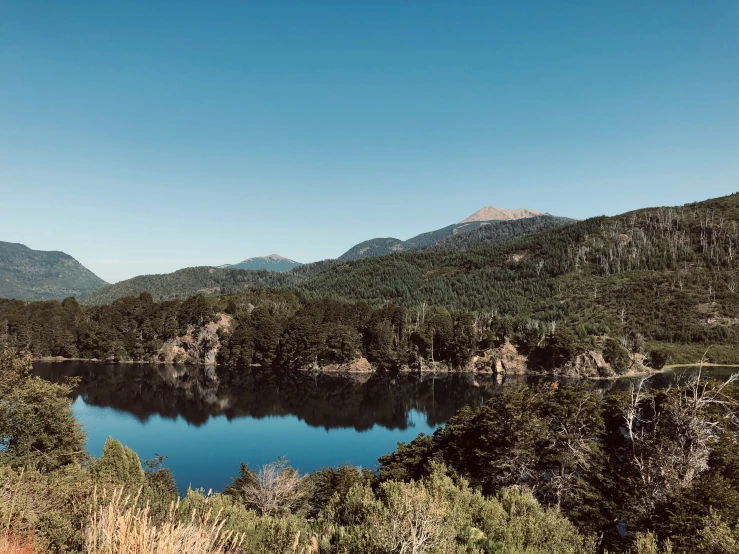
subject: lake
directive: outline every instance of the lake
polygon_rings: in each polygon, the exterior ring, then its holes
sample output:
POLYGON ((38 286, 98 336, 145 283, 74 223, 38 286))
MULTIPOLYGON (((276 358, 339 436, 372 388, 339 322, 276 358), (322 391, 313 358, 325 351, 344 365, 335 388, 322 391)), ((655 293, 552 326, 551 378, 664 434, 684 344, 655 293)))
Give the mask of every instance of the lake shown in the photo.
MULTIPOLYGON (((221 490, 237 475, 242 461, 256 467, 283 456, 302 473, 346 463, 375 469, 379 457, 395 449, 398 442, 411 442, 420 432, 430 434, 464 405, 478 407, 504 386, 513 382, 534 382, 553 379, 533 376, 501 379, 493 375, 451 374, 362 374, 322 373, 252 368, 231 369, 207 367, 129 364, 109 365, 79 362, 41 363, 34 364, 34 373, 52 382, 75 376, 80 382, 74 393, 73 411, 87 433, 87 451, 99 457, 106 439, 110 435, 136 451, 143 461, 157 454, 169 456, 165 465, 171 468, 183 495, 188 487, 221 490)), ((629 389, 631 379, 587 382, 605 393, 629 389)), ((652 386, 666 386, 687 372, 681 371, 652 376, 652 386)), ((718 377, 728 376, 732 371, 716 368, 710 373, 718 377)))
POLYGON ((222 490, 238 472, 241 462, 259 466, 284 455, 301 473, 346 463, 375 469, 378 457, 395 449, 398 441, 412 441, 420 432, 431 433, 463 405, 480 406, 499 386, 494 376, 450 375, 314 373, 247 368, 227 370, 196 366, 107 365, 81 362, 35 363, 35 374, 54 382, 70 376, 81 380, 74 394, 73 412, 87 432, 87 451, 99 457, 106 438, 110 435, 136 451, 143 460, 158 454, 169 456, 165 464, 172 469, 182 493, 189 487, 222 490))

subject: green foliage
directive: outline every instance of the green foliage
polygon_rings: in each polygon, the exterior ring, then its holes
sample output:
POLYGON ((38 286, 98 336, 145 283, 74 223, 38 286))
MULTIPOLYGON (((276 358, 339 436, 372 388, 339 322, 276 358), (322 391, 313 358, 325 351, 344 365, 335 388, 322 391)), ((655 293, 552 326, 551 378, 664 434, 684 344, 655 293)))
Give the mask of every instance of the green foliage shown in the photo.
POLYGON ((608 338, 605 342, 603 350, 603 355, 606 362, 614 369, 617 374, 622 375, 627 371, 631 363, 631 359, 627 350, 618 342, 612 338, 608 338))
POLYGON ((110 436, 104 446, 102 455, 91 463, 89 469, 90 476, 94 483, 101 488, 111 491, 121 487, 125 494, 137 499, 142 507, 149 504, 153 518, 158 521, 164 518, 168 512, 171 504, 177 500, 178 492, 174 477, 169 469, 162 467, 165 457, 157 455, 154 459, 146 461, 143 467, 137 453, 110 436))
POLYGON ((0 519, 4 527, 9 526, 22 535, 33 534, 37 542, 44 552, 54 553, 81 552, 82 546, 82 538, 80 534, 82 523, 87 514, 88 502, 93 489, 93 485, 87 470, 77 465, 69 465, 53 471, 43 471, 27 468, 16 470, 0 465, 0 519))
MULTIPOLYGON (((289 286, 298 280, 292 272, 282 273, 264 270, 254 271, 226 268, 200 267, 184 268, 171 274, 138 276, 128 280, 101 288, 80 299, 82 303, 89 305, 102 305, 112 303, 119 299, 149 293, 156 301, 183 299, 208 290, 210 294, 227 294, 258 287, 274 287, 289 286)), ((302 270, 303 274, 311 269, 302 267, 292 271, 302 270)))
POLYGON ((306 485, 310 491, 307 502, 309 511, 314 517, 325 508, 334 495, 339 495, 340 499, 346 496, 351 488, 357 485, 370 485, 373 478, 373 472, 367 469, 362 469, 349 465, 342 465, 337 467, 326 467, 315 471, 308 476, 306 485))
MULTIPOLYGON (((177 492, 171 474, 162 465, 166 457, 158 455, 142 466, 137 455, 114 439, 107 440, 102 456, 85 467, 75 463, 44 464, 34 459, 35 469, 0 465, 0 520, 18 534, 33 532, 46 552, 58 553, 80 552, 94 489, 123 487, 141 507, 151 505, 154 526, 176 519, 189 523, 217 513, 225 530, 246 534, 240 554, 295 553, 329 554, 406 552, 500 554, 583 554, 601 551, 647 554, 735 552, 739 543, 739 427, 736 420, 739 392, 732 384, 694 383, 668 390, 636 391, 603 397, 595 389, 552 383, 535 387, 507 387, 478 409, 463 408, 432 436, 421 436, 381 459, 378 474, 348 466, 324 469, 302 477, 283 460, 252 471, 246 464, 226 492, 206 495, 192 489, 180 503, 172 503, 177 492)), ((29 382, 27 359, 6 352, 3 359, 2 399, 29 382)), ((43 394, 25 398, 32 412, 48 401, 43 394)), ((392 322, 394 308, 382 315, 392 322)))
MULTIPOLYGON (((106 288, 83 300, 89 304, 113 303, 80 308, 74 301, 27 303, 0 300, 0 339, 38 355, 128 360, 159 360, 164 343, 179 337, 194 339, 217 314, 227 313, 234 318, 228 329, 221 329, 219 361, 230 365, 253 364, 304 367, 345 364, 362 355, 378 368, 424 368, 435 364, 461 369, 473 355, 510 340, 526 349, 532 369, 549 371, 569 364, 577 353, 592 349, 603 335, 616 337, 632 352, 667 349, 675 362, 697 362, 696 353, 711 343, 713 362, 738 362, 739 328, 732 324, 739 307, 732 247, 739 238, 725 222, 739 212, 739 194, 679 208, 644 210, 612 218, 595 218, 555 228, 539 229, 540 218, 495 224, 450 237, 435 247, 347 262, 330 261, 308 264, 284 273, 193 267, 170 275, 141 277, 106 288)), ((627 362, 620 348, 607 344, 617 374, 627 362)), ((180 356, 182 361, 203 361, 203 353, 196 347, 180 356)))
POLYGON ((94 480, 103 484, 122 485, 134 490, 140 487, 145 483, 146 475, 137 454, 129 448, 121 444, 118 440, 108 437, 105 443, 101 457, 94 461, 89 468, 94 480))
POLYGON ((0 241, 0 297, 28 301, 54 299, 60 300, 68 296, 82 296, 103 287, 106 283, 67 254, 60 252, 32 250, 24 245, 0 241))
POLYGON ((73 383, 53 383, 31 376, 32 365, 30 358, 0 344, 0 465, 19 467, 31 465, 42 469, 51 470, 67 465, 81 462, 86 456, 84 449, 85 437, 80 425, 72 416, 70 395, 73 383))
POLYGON ((633 539, 635 532, 652 532, 661 543, 669 538, 677 552, 688 552, 701 546, 700 534, 711 511, 728 522, 739 510, 739 444, 735 416, 739 401, 739 390, 731 386, 709 383, 650 393, 641 392, 635 405, 631 394, 615 394, 603 399, 596 391, 553 383, 537 387, 508 387, 477 410, 463 408, 432 436, 421 436, 380 459, 379 480, 411 481, 429 477, 437 463, 467 480, 486 495, 497 495, 515 485, 535 491, 536 498, 545 506, 556 507, 585 534, 602 536, 602 544, 615 551, 623 551, 630 543, 618 531, 617 522, 625 524, 633 539), (628 414, 632 414, 634 426, 627 429, 628 414))
POLYGON ((653 369, 660 370, 667 364, 670 358, 670 352, 663 348, 654 348, 649 353, 649 361, 653 369))
POLYGON ((470 488, 464 480, 455 483, 438 465, 425 480, 412 482, 384 481, 375 492, 367 485, 355 484, 344 497, 335 496, 319 516, 317 524, 319 535, 323 537, 326 552, 456 552, 497 553, 502 552, 539 554, 550 553, 592 553, 593 543, 584 537, 556 510, 542 508, 530 493, 516 488, 507 490, 498 497, 485 497, 470 488))
POLYGON ((700 532, 700 540, 697 552, 704 554, 735 554, 739 553, 739 520, 734 513, 729 523, 714 512, 711 512, 709 516, 704 519, 704 527, 700 532))

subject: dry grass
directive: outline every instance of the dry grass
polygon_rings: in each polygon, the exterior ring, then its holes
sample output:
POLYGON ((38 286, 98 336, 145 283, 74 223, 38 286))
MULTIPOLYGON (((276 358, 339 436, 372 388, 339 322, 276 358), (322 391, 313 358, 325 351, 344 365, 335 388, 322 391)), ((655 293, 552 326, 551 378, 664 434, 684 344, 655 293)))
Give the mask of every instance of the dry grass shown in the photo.
POLYGON ((18 483, 14 491, 6 487, 0 487, 0 499, 9 497, 10 508, 7 517, 7 521, 3 521, 4 525, 0 530, 0 553, 5 554, 41 554, 41 550, 37 548, 30 534, 24 537, 14 532, 11 528, 16 501, 21 484, 23 480, 24 469, 20 475, 18 483))
POLYGON ((95 500, 91 508, 85 531, 85 551, 89 554, 229 554, 238 552, 244 541, 244 535, 236 535, 229 531, 223 531, 224 522, 219 520, 220 513, 211 518, 210 512, 198 520, 193 516, 189 522, 183 524, 174 517, 176 506, 172 506, 164 524, 153 525, 148 505, 143 508, 136 507, 138 498, 123 497, 122 489, 118 489, 108 496, 104 491, 99 497, 95 493, 95 500))
POLYGON ((22 537, 6 531, 0 534, 0 553, 5 554, 41 554, 41 550, 38 549, 31 537, 22 537))

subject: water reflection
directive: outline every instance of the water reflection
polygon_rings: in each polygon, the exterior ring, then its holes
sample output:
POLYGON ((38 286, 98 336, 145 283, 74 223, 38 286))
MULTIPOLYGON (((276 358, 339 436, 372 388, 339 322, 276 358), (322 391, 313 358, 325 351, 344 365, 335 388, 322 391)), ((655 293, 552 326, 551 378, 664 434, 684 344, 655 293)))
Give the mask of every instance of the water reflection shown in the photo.
POLYGON ((229 420, 242 417, 295 416, 312 427, 333 428, 352 428, 358 431, 369 430, 376 424, 389 429, 406 429, 410 426, 409 413, 415 411, 424 414, 429 426, 435 427, 442 424, 463 405, 480 406, 502 385, 491 375, 451 374, 341 374, 270 370, 255 368, 230 369, 194 366, 109 365, 68 362, 36 364, 35 373, 45 379, 55 381, 68 377, 78 377, 80 382, 74 393, 88 405, 106 407, 132 414, 143 423, 155 415, 172 419, 180 417, 192 425, 203 425, 212 417, 224 415, 229 420))
MULTIPOLYGON (((390 429, 407 429, 409 424, 408 414, 413 410, 425 415, 427 426, 434 427, 444 424, 462 405, 479 406, 505 386, 516 383, 531 384, 556 380, 568 384, 581 383, 604 394, 627 390, 642 377, 581 381, 550 376, 508 376, 457 374, 379 373, 371 374, 320 373, 254 368, 233 369, 176 365, 108 365, 79 362, 35 364, 35 374, 54 382, 69 376, 79 378, 79 385, 74 392, 88 405, 111 408, 132 414, 143 423, 155 415, 170 419, 181 418, 191 425, 201 426, 214 416, 224 416, 229 420, 242 417, 295 416, 312 427, 332 428, 352 428, 360 432, 378 425, 390 429)), ((698 368, 682 368, 650 376, 647 386, 660 388, 684 382, 698 368)), ((711 368, 702 370, 706 378, 727 379, 737 368, 711 368)))
MULTIPOLYGON (((478 406, 507 386, 516 383, 534 384, 558 379, 552 377, 471 375, 395 374, 328 374, 266 370, 251 368, 230 371, 223 368, 133 365, 106 365, 70 362, 36 364, 34 373, 53 382, 66 377, 78 377, 73 410, 87 433, 87 449, 95 456, 99 456, 107 436, 114 436, 146 459, 160 453, 170 456, 169 462, 183 495, 189 486, 222 489, 236 473, 241 462, 259 465, 284 455, 302 472, 345 463, 374 468, 378 457, 394 449, 398 441, 412 441, 420 432, 431 433, 464 405, 478 406)), ((608 381, 585 381, 585 386, 607 394, 628 389, 637 378, 608 381)), ((685 378, 692 370, 682 370, 651 376, 649 386, 664 386, 685 378)), ((720 378, 728 378, 732 370, 710 369, 705 375, 720 378)))

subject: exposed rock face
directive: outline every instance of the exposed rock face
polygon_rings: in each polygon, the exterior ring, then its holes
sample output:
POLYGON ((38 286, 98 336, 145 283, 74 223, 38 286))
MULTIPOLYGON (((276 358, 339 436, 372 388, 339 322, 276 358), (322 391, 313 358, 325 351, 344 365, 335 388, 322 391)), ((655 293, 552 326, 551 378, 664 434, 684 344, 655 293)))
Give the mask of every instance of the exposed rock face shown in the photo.
POLYGON ((647 357, 640 353, 636 353, 631 355, 632 364, 627 373, 635 373, 635 374, 648 372, 649 371, 653 371, 653 368, 649 365, 647 357))
POLYGON ((507 340, 501 347, 488 350, 481 356, 474 356, 470 363, 470 367, 465 369, 480 373, 515 374, 522 374, 528 371, 527 361, 526 357, 519 353, 517 348, 507 340))
MULTIPOLYGON (((601 351, 588 350, 577 354, 574 360, 562 368, 561 374, 568 376, 582 378, 604 378, 613 377, 617 375, 613 368, 605 360, 601 351)), ((642 374, 651 371, 645 364, 646 358, 644 355, 637 353, 630 355, 631 363, 629 367, 621 376, 642 374)))
POLYGON ((159 351, 159 360, 165 363, 192 362, 212 365, 216 363, 217 355, 221 345, 218 332, 230 332, 232 317, 226 314, 218 314, 218 321, 210 322, 198 329, 193 326, 189 326, 185 335, 177 337, 166 342, 159 351))
POLYGON ((528 218, 547 214, 525 208, 513 209, 500 208, 493 206, 488 206, 479 210, 460 223, 466 223, 476 221, 494 221, 492 220, 503 221, 514 220, 528 218))
POLYGON ((578 353, 575 358, 562 369, 562 373, 568 376, 594 378, 611 376, 615 374, 610 366, 605 360, 601 352, 589 350, 578 353))
POLYGON ((518 350, 510 341, 506 340, 504 344, 499 348, 495 349, 496 371, 501 373, 512 374, 518 374, 528 372, 527 356, 520 354, 518 350), (499 367, 501 371, 498 371, 499 367))

